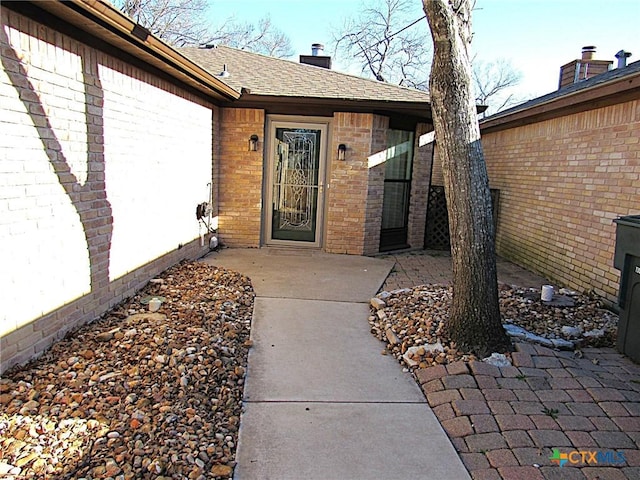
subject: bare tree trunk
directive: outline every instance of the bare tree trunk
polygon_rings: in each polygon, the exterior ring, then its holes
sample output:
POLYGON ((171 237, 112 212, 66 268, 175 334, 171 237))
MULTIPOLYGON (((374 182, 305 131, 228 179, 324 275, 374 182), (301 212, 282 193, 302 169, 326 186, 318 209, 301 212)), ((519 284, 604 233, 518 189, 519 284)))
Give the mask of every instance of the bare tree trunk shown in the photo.
POLYGON ((436 138, 436 150, 442 163, 449 218, 453 273, 453 298, 451 312, 444 331, 462 349, 474 352, 483 357, 495 351, 506 351, 511 345, 501 323, 498 297, 494 229, 488 177, 482 148, 472 85, 472 73, 468 53, 471 37, 471 0, 422 0, 434 42, 434 55, 430 80, 430 91, 436 138))

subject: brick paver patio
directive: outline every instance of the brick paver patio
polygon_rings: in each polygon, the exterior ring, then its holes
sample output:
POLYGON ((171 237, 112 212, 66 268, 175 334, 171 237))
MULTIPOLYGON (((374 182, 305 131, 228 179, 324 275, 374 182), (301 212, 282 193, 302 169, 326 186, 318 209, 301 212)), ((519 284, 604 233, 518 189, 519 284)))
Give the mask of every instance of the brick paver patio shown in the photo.
MULTIPOLYGON (((640 366, 610 348, 585 348, 580 355, 519 342, 513 355, 513 366, 501 368, 478 362, 442 365, 416 371, 416 377, 430 405, 473 478, 477 480, 578 479, 598 480, 640 479, 640 366)), ((447 255, 431 256, 427 251, 392 255, 397 262, 383 289, 390 290, 428 283, 448 283, 450 279, 450 259, 447 255)), ((500 280, 506 283, 539 288, 546 280, 505 261, 500 261, 498 267, 500 280)))

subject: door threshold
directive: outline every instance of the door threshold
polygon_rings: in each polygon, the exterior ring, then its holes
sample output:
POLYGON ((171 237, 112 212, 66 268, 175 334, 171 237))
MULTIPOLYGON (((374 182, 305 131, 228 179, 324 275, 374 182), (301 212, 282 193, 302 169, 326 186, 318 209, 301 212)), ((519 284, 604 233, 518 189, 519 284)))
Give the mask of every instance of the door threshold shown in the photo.
POLYGON ((307 256, 313 255, 317 253, 322 253, 322 250, 318 247, 302 247, 298 246, 278 245, 267 245, 260 248, 266 251, 267 255, 307 256))

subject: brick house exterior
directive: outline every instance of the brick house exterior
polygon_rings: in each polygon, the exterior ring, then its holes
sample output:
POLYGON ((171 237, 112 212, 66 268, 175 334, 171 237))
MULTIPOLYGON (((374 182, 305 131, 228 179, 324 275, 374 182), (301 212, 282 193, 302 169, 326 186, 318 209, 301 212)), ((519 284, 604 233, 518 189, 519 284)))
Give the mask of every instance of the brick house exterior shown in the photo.
POLYGON ((196 206, 204 201, 211 203, 217 234, 227 246, 260 247, 264 245, 301 246, 335 253, 372 254, 380 251, 386 207, 401 205, 393 221, 399 221, 402 245, 422 248, 432 146, 420 146, 419 135, 432 130, 427 94, 334 72, 326 69, 223 48, 215 49, 227 58, 197 58, 212 51, 180 52, 164 44, 104 1, 76 0, 69 2, 3 2, 1 14, 2 70, 0 74, 0 235, 4 242, 0 253, 4 274, 0 278, 0 372, 35 357, 76 326, 96 319, 114 305, 133 294, 158 273, 185 258, 197 258, 208 252, 210 233, 195 219, 196 206), (317 181, 307 199, 320 199, 314 212, 315 237, 306 243, 297 240, 273 241, 268 226, 275 224, 267 205, 282 203, 285 215, 294 215, 286 198, 275 198, 273 153, 302 143, 287 145, 272 134, 318 131, 322 134, 315 146, 319 159, 317 181), (389 182, 386 164, 398 157, 397 178, 389 182), (248 146, 251 136, 259 137, 254 149, 248 146), (223 64, 227 64, 232 76, 222 76, 223 64), (344 159, 337 158, 340 145, 346 148, 344 159))
MULTIPOLYGON (((559 285, 580 291, 593 292, 611 304, 616 302, 619 285, 619 273, 613 266, 616 231, 613 221, 616 217, 640 213, 640 61, 565 86, 557 91, 488 118, 481 122, 482 142, 492 187, 500 190, 500 201, 497 230, 497 250, 500 255, 543 275, 559 285)), ((576 61, 562 67, 561 81, 567 77, 566 69, 581 61, 576 61)), ((613 62, 596 61, 600 64, 609 64, 613 62)))
POLYGON ((196 204, 208 199, 212 174, 213 136, 219 100, 235 93, 193 64, 178 65, 165 45, 151 43, 145 48, 162 60, 162 69, 145 62, 131 62, 140 49, 138 40, 127 35, 136 24, 109 9, 95 10, 91 4, 81 5, 83 14, 71 13, 65 5, 49 2, 38 4, 3 2, 1 14, 2 70, 0 74, 0 169, 0 235, 3 239, 0 257, 4 273, 0 278, 0 341, 1 371, 40 354, 74 327, 92 320, 145 285, 153 276, 183 259, 199 257, 208 251, 208 242, 200 242, 200 230, 194 214, 196 204), (77 26, 99 18, 104 23, 89 36, 77 26), (187 67, 195 77, 183 77, 187 67), (105 38, 115 43, 108 45, 100 42, 105 38))
POLYGON ((347 75, 318 66, 301 64, 222 46, 210 48, 184 48, 179 51, 210 72, 225 73, 219 78, 242 94, 239 99, 221 105, 221 154, 214 162, 214 170, 220 174, 216 183, 218 200, 214 206, 220 238, 226 246, 256 248, 267 245, 317 248, 330 253, 369 255, 377 253, 385 246, 381 238, 385 185, 385 161, 376 163, 371 159, 394 150, 388 143, 389 132, 399 130, 411 133, 412 162, 404 214, 406 218, 402 240, 393 247, 423 248, 426 200, 432 157, 432 144, 419 145, 420 135, 432 130, 428 97, 426 93, 347 75), (271 237, 272 221, 268 193, 274 186, 270 184, 269 174, 274 168, 274 144, 269 126, 271 121, 289 123, 294 130, 296 123, 326 125, 326 154, 323 158, 322 178, 318 180, 322 197, 318 204, 322 220, 315 241, 282 241, 271 237), (257 151, 248 151, 246 146, 251 135, 259 137, 257 151), (340 145, 346 146, 345 160, 337 160, 337 152, 340 145))

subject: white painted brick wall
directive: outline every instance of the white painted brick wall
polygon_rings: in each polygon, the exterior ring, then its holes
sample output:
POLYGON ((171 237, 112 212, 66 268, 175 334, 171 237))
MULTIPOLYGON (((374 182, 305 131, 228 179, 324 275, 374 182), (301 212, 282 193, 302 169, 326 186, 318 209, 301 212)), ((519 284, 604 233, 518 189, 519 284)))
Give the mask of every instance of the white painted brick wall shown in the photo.
POLYGON ((212 174, 212 127, 213 107, 161 79, 49 29, 4 7, 1 12, 3 68, 0 72, 0 342, 0 371, 40 353, 75 325, 95 318, 119 301, 131 295, 157 273, 184 258, 193 258, 207 251, 199 246, 199 228, 195 215, 196 204, 207 200, 212 174), (94 277, 102 280, 92 287, 88 235, 94 254, 94 277), (44 41, 55 39, 56 45, 44 41))

